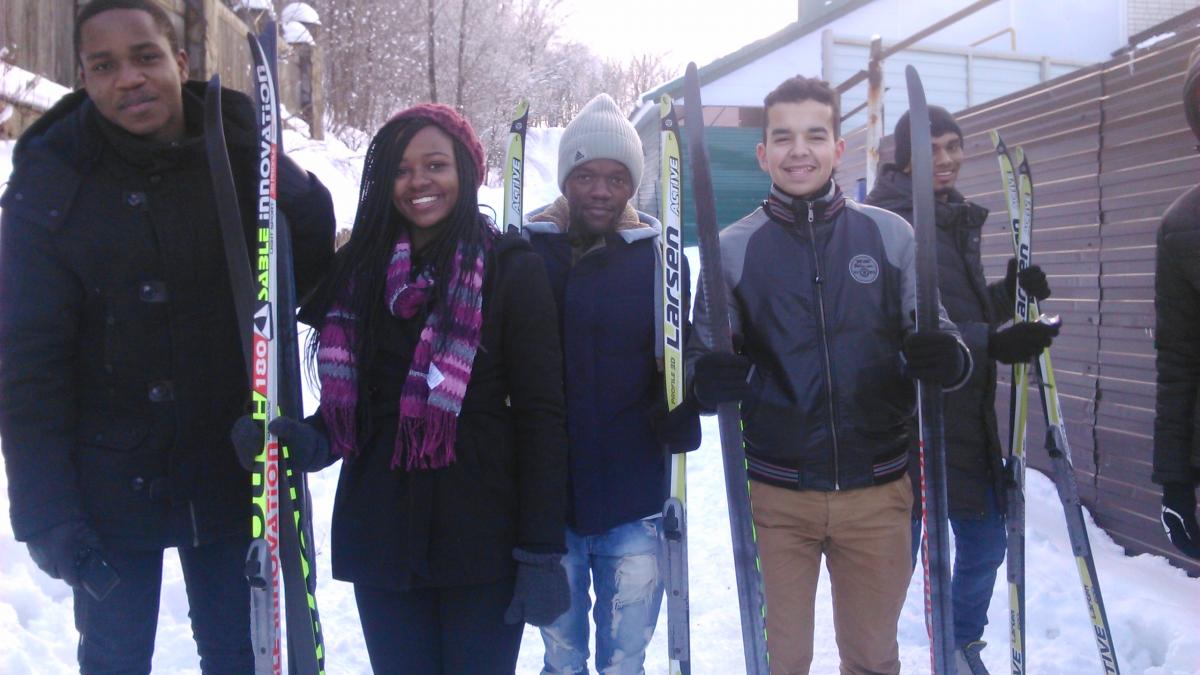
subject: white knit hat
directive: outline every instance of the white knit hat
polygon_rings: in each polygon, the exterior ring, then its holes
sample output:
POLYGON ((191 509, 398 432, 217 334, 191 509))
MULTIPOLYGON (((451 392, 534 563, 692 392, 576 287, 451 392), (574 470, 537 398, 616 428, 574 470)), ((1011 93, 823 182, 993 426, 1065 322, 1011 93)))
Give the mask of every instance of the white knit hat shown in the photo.
POLYGON ((629 170, 635 192, 639 186, 643 169, 643 155, 641 139, 631 122, 622 115, 615 102, 608 94, 601 93, 588 102, 564 131, 559 144, 558 181, 561 190, 565 193, 565 183, 572 170, 581 164, 596 159, 609 159, 621 163, 629 170))

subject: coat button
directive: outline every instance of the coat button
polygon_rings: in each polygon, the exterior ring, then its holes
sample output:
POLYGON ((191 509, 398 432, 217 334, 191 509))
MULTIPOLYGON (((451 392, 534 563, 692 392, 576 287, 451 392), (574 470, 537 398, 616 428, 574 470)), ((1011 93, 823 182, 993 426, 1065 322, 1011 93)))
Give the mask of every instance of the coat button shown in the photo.
POLYGON ((142 490, 145 485, 145 480, 139 476, 132 479, 131 484, 131 488, 134 492, 138 492, 142 490))
POLYGON ((24 193, 18 192, 14 194, 14 199, 17 201, 23 201, 23 194, 24 193))
POLYGON ((145 195, 141 192, 128 192, 125 197, 126 205, 132 208, 137 208, 144 204, 145 200, 145 195))
POLYGON ((58 217, 59 213, 60 213, 58 209, 51 209, 48 214, 52 217, 58 217))

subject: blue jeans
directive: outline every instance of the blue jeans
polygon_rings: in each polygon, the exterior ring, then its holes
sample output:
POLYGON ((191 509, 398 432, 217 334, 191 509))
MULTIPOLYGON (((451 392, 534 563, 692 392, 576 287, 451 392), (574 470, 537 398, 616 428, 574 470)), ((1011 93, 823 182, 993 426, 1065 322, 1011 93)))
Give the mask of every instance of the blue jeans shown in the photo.
MULTIPOLYGON (((985 496, 985 513, 982 518, 951 518, 950 522, 955 542, 955 554, 952 576, 952 587, 955 641, 958 648, 981 639, 987 622, 987 614, 999 567, 1005 560, 1007 542, 1005 516, 999 511, 993 489, 989 487, 985 496)), ((915 568, 920 548, 921 519, 917 517, 912 520, 913 544, 912 560, 915 568)))
MULTIPOLYGON (((90 675, 104 675, 150 673, 159 613, 163 550, 134 550, 106 548, 103 555, 121 579, 104 601, 97 601, 84 591, 74 591, 75 624, 80 636, 78 654, 81 672, 90 675)), ((250 640, 249 589, 244 570, 246 554, 250 539, 246 536, 231 537, 197 547, 180 547, 178 551, 184 578, 193 633, 200 659, 201 671, 206 674, 249 673, 253 671, 254 658, 250 640)))
POLYGON ((572 599, 570 609, 551 625, 541 630, 545 646, 544 675, 586 673, 589 650, 588 612, 590 608, 589 585, 594 578, 596 603, 593 615, 596 625, 596 669, 599 673, 630 675, 644 672, 645 650, 652 636, 659 612, 664 588, 662 566, 661 521, 660 517, 623 524, 599 535, 580 536, 568 528, 566 535, 567 553, 561 561, 567 573, 572 599))

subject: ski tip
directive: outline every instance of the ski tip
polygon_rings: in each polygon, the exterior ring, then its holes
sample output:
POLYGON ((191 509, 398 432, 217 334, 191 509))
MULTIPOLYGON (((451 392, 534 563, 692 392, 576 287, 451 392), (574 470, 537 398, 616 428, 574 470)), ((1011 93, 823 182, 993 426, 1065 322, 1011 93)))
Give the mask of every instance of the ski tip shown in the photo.
POLYGON ((689 62, 686 67, 685 72, 685 78, 694 78, 698 76, 698 69, 695 62, 689 62))
POLYGON ((1026 163, 1024 151, 1021 146, 1017 146, 1012 153, 1012 160, 1014 166, 1019 166, 1026 163))
POLYGON ((995 149, 999 152, 1003 151, 1006 147, 997 129, 992 129, 988 131, 989 137, 995 149))
POLYGON ((529 110, 529 104, 528 100, 522 99, 517 104, 514 116, 515 119, 525 118, 528 114, 529 110))
POLYGON ((926 104, 926 99, 922 82, 919 74, 915 67, 911 65, 906 65, 905 70, 906 82, 910 104, 910 110, 918 101, 923 108, 926 104))
POLYGON ((660 119, 666 120, 672 116, 674 100, 669 94, 664 94, 660 97, 659 106, 660 119))
POLYGON ((207 89, 212 89, 214 88, 219 89, 221 86, 221 81, 219 73, 215 73, 208 81, 207 85, 207 89))
POLYGON ((1022 147, 1018 146, 1016 150, 1017 155, 1015 159, 1015 163, 1020 171, 1028 173, 1029 169, 1028 155, 1024 151, 1022 147))

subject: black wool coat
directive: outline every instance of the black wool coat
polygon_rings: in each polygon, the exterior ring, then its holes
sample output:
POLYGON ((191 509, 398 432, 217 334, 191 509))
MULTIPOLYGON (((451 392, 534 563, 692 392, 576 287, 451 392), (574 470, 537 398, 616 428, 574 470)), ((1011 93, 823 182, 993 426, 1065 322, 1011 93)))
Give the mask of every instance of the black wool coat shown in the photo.
POLYGON ((1155 287, 1156 328, 1155 333, 1157 386, 1152 480, 1157 483, 1200 484, 1200 262, 1200 188, 1193 188, 1178 199, 1165 214, 1157 236, 1155 287))
MULTIPOLYGON (((995 410, 996 366, 987 351, 989 334, 996 328, 1013 317, 1013 302, 1002 281, 988 284, 981 264, 981 229, 988 216, 987 210, 952 190, 947 201, 936 201, 935 220, 937 226, 939 286, 942 304, 971 352, 974 368, 967 384, 945 396, 945 431, 950 508, 952 517, 977 517, 983 515, 985 488, 991 484, 1001 509, 1004 502, 1002 465, 1004 453, 998 434, 995 410)), ((891 211, 911 222, 913 213, 911 179, 891 164, 884 164, 865 203, 891 211)), ((917 462, 912 461, 909 468, 916 470, 917 462)))
MULTIPOLYGON (((369 370, 371 417, 370 429, 358 433, 359 453, 342 461, 332 520, 331 547, 333 576, 339 580, 391 590, 485 584, 515 575, 514 547, 540 552, 564 552, 567 475, 567 444, 561 354, 554 300, 542 262, 518 233, 500 237, 485 261, 482 334, 458 421, 454 463, 443 469, 409 471, 391 467, 398 421, 399 399, 426 316, 423 311, 409 320, 388 316, 375 343, 379 346, 369 370)), ((310 419, 323 428, 319 414, 310 419)))
MULTIPOLYGON (((155 143, 132 136, 103 119, 83 90, 68 94, 22 136, 14 152, 14 173, 0 204, 0 423, 14 532, 19 541, 72 519, 90 522, 107 545, 146 549, 199 544, 250 530, 250 477, 238 464, 228 435, 233 422, 246 411, 250 391, 205 153, 202 125, 203 82, 188 82, 183 91, 188 136, 174 144, 155 143)), ((313 288, 332 258, 334 220, 330 195, 317 179, 281 155, 278 188, 280 206, 291 222, 299 292, 313 288)), ((255 252, 258 143, 254 107, 244 94, 224 90, 224 130, 237 185, 248 249, 255 252)))

